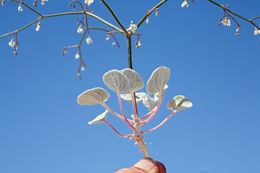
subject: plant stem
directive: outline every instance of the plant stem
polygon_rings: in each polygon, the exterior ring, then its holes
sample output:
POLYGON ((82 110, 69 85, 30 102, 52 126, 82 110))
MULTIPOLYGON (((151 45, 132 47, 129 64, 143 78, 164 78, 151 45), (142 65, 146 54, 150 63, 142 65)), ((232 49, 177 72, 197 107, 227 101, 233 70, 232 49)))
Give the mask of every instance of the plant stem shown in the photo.
POLYGON ((120 26, 125 33, 125 34, 129 34, 128 33, 126 29, 122 24, 115 14, 111 8, 106 2, 105 0, 101 0, 101 1, 106 7, 112 15, 116 21, 120 26))
POLYGON ((260 27, 256 24, 253 22, 253 20, 248 19, 232 11, 228 9, 224 6, 212 0, 207 0, 210 2, 226 11, 227 11, 236 16, 250 23, 256 27, 256 28, 260 29, 260 27))
POLYGON ((127 35, 127 39, 128 53, 128 67, 131 69, 133 69, 132 60, 132 47, 131 34, 129 34, 127 35))
POLYGON ((136 141, 138 142, 140 146, 143 150, 144 153, 147 158, 150 158, 150 156, 144 142, 140 139, 136 141))
POLYGON ((169 0, 163 0, 156 5, 150 10, 149 9, 149 13, 148 11, 143 18, 138 22, 137 26, 139 29, 140 26, 145 20, 154 10, 158 8, 166 2, 169 0))
POLYGON ((29 24, 19 29, 12 32, 10 32, 1 36, 0 35, 0 39, 7 36, 12 34, 17 33, 27 28, 40 20, 44 18, 48 18, 53 17, 69 15, 86 14, 94 18, 95 18, 100 21, 114 29, 121 33, 123 32, 122 30, 110 23, 103 19, 98 16, 88 12, 81 11, 79 12, 68 12, 53 14, 40 16, 40 17, 29 24))

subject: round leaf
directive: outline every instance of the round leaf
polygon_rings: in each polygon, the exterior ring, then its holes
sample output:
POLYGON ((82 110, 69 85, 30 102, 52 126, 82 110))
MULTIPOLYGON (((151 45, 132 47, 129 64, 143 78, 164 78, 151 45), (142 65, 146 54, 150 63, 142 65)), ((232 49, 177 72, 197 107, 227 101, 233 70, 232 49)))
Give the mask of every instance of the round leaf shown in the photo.
POLYGON ((162 67, 159 67, 155 70, 153 72, 147 83, 147 87, 146 88, 148 93, 150 94, 161 93, 163 90, 165 86, 169 79, 170 75, 170 69, 164 66, 160 66, 162 67))
MULTIPOLYGON (((142 101, 147 94, 143 92, 138 92, 136 94, 135 92, 136 99, 137 104, 138 102, 142 101)), ((120 94, 120 95, 122 99, 131 103, 132 103, 132 99, 131 94, 120 94)))
POLYGON ((144 86, 144 84, 142 79, 139 74, 135 71, 129 68, 127 68, 120 71, 127 77, 127 80, 128 78, 130 88, 129 88, 131 92, 135 92, 143 88, 144 86))
POLYGON ((112 90, 116 92, 123 92, 128 93, 129 91, 129 82, 126 76, 121 72, 117 70, 111 70, 109 71, 103 75, 103 80, 106 85, 112 90))
POLYGON ((146 95, 143 99, 143 103, 150 111, 154 109, 153 108, 156 106, 156 103, 154 99, 153 99, 148 95, 146 95))
POLYGON ((78 104, 83 105, 90 105, 101 104, 105 102, 106 102, 110 95, 102 88, 95 88, 87 90, 78 96, 78 104))
POLYGON ((181 95, 178 95, 174 97, 172 101, 167 104, 167 108, 177 112, 182 110, 188 108, 192 107, 192 102, 189 101, 185 96, 181 95))

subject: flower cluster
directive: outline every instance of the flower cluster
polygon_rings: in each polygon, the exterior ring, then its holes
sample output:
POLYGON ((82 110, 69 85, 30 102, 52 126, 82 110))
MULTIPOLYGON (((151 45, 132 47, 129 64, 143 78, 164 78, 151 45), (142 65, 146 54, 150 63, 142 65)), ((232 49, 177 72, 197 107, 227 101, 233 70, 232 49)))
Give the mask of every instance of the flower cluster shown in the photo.
POLYGON ((256 35, 260 34, 260 30, 259 29, 255 27, 254 31, 254 35, 256 35))
POLYGON ((78 96, 78 104, 83 105, 92 105, 99 104, 103 106, 106 110, 101 114, 88 123, 92 125, 99 123, 104 123, 111 127, 116 133, 122 137, 129 138, 136 141, 143 139, 143 134, 146 133, 151 132, 157 129, 167 121, 171 117, 177 112, 186 108, 192 107, 192 103, 188 99, 181 95, 176 96, 168 103, 167 108, 171 110, 172 112, 168 117, 155 127, 152 129, 144 131, 141 131, 141 126, 147 123, 152 120, 152 119, 158 111, 164 97, 165 92, 168 87, 167 83, 170 77, 170 69, 164 66, 161 66, 154 70, 152 74, 147 83, 146 88, 147 93, 143 92, 136 92, 142 89, 144 85, 143 81, 139 74, 133 70, 128 68, 121 70, 111 70, 103 75, 103 80, 106 86, 116 93, 118 98, 119 103, 121 112, 121 115, 117 113, 107 106, 105 102, 107 101, 110 96, 108 92, 104 89, 99 87, 87 90, 78 96), (123 135, 116 130, 111 124, 107 122, 106 118, 109 112, 125 122, 132 129, 133 133, 127 135, 123 135), (131 115, 131 119, 128 119, 124 111, 122 101, 123 100, 131 103, 133 108, 133 114, 131 115), (150 110, 147 114, 142 117, 138 116, 137 105, 140 101, 150 110), (149 96, 153 94, 153 97, 149 96))
POLYGON ((227 27, 231 26, 231 22, 229 18, 228 17, 224 17, 221 21, 221 25, 222 24, 225 26, 229 26, 227 27))

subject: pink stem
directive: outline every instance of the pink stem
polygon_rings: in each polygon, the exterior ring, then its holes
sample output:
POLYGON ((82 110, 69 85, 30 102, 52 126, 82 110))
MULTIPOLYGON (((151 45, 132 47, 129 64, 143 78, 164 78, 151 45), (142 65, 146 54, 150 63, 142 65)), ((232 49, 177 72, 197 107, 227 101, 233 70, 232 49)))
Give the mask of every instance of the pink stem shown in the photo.
POLYGON ((104 121, 105 123, 106 124, 114 130, 119 136, 127 138, 129 138, 133 136, 131 134, 127 135, 123 135, 114 128, 111 124, 106 121, 104 121))
POLYGON ((104 103, 103 102, 102 106, 113 114, 117 117, 122 120, 124 120, 124 118, 120 115, 115 112, 104 103))
POLYGON ((163 125, 167 120, 173 116, 176 112, 172 112, 168 117, 164 119, 161 123, 152 129, 145 131, 140 132, 142 133, 146 133, 151 132, 157 129, 163 125))
POLYGON ((150 117, 147 119, 141 122, 142 126, 143 125, 147 123, 152 120, 152 119, 158 111, 162 101, 162 94, 160 94, 158 103, 155 109, 152 113, 150 117))
POLYGON ((129 125, 129 127, 133 129, 134 130, 136 130, 135 127, 132 126, 129 121, 126 117, 126 114, 125 116, 122 104, 122 101, 120 95, 119 91, 118 93, 117 91, 118 101, 119 99, 120 109, 122 114, 124 118, 123 120, 129 125))
POLYGON ((139 118, 138 117, 138 113, 137 109, 136 98, 135 93, 131 93, 132 101, 133 110, 135 119, 139 118))
POLYGON ((154 109, 141 118, 141 120, 143 120, 147 118, 148 116, 149 118, 149 114, 150 115, 155 111, 156 107, 154 109))

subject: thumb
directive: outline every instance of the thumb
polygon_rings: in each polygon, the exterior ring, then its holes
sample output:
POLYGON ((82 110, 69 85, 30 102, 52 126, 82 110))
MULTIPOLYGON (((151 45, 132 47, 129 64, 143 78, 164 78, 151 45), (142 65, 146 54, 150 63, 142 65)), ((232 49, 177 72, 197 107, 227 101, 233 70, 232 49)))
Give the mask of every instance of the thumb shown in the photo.
POLYGON ((166 173, 166 169, 164 165, 161 163, 157 161, 155 161, 150 158, 144 158, 139 161, 133 166, 130 168, 125 168, 117 171, 114 173, 166 173))

